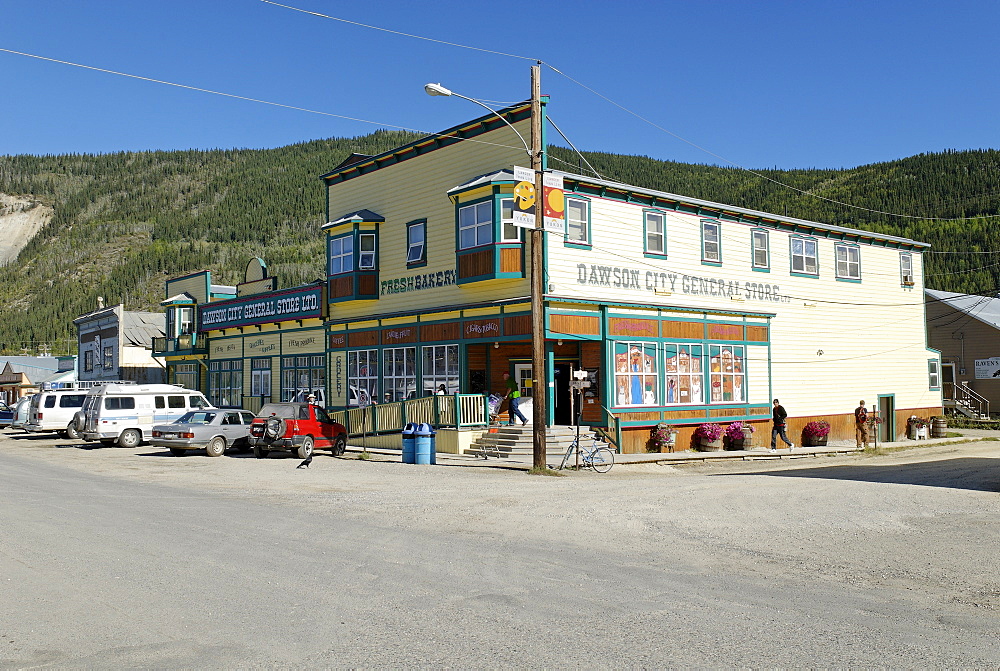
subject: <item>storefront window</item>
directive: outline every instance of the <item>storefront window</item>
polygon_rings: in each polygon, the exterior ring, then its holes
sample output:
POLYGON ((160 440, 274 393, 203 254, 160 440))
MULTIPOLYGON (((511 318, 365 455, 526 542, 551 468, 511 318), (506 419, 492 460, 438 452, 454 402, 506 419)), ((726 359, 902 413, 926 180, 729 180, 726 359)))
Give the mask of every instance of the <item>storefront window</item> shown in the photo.
POLYGON ((383 351, 383 385, 385 400, 389 402, 401 401, 416 397, 416 347, 405 347, 403 348, 388 348, 383 351))
POLYGON ((744 345, 709 345, 710 355, 710 375, 711 395, 710 399, 711 403, 745 402, 745 358, 744 345))
POLYGON ((617 406, 642 405, 659 405, 656 360, 656 345, 652 343, 636 342, 614 342, 615 371, 615 401, 617 406))
POLYGON ((669 343, 665 345, 665 385, 664 404, 700 404, 704 402, 703 391, 703 366, 702 362, 703 350, 702 345, 675 344, 669 343))
POLYGON ((171 383, 182 386, 188 389, 194 390, 198 389, 198 364, 194 363, 179 363, 172 366, 173 373, 171 383))
POLYGON ((348 352, 348 372, 349 394, 348 406, 369 406, 376 398, 378 377, 378 350, 373 349, 369 350, 357 350, 348 352))
POLYGON ((242 360, 227 360, 225 361, 211 361, 209 365, 209 401, 217 407, 242 407, 242 360))
POLYGON ((282 357, 282 384, 281 397, 283 401, 289 401, 302 402, 308 400, 309 395, 315 395, 317 404, 325 405, 325 355, 312 356, 282 357))
POLYGON ((459 393, 459 349, 457 344, 451 345, 442 345, 426 346, 422 348, 422 389, 423 395, 433 395, 444 385, 445 394, 459 393))

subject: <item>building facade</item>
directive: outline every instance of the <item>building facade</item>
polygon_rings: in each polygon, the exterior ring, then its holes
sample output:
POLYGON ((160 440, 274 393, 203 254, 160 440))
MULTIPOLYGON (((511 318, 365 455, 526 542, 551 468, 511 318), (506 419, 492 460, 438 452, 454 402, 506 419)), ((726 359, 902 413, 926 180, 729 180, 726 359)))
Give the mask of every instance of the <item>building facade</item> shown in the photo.
POLYGON ((153 355, 153 339, 164 335, 164 317, 162 313, 128 311, 121 304, 110 307, 99 306, 97 310, 77 317, 74 321, 78 333, 79 381, 104 381, 127 380, 142 383, 159 383, 164 381, 164 369, 153 355))

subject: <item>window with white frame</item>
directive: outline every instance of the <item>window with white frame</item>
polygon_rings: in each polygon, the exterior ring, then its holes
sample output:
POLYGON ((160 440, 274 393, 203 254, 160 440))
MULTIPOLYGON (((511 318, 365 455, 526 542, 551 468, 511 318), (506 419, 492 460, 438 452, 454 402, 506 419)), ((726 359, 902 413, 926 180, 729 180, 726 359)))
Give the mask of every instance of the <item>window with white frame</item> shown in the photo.
POLYGON ((242 360, 209 361, 209 401, 217 407, 242 407, 242 360))
POLYGON ((491 243, 493 242, 493 204, 492 199, 463 207, 459 209, 459 249, 468 249, 491 243))
POLYGON ((617 341, 613 343, 615 379, 615 405, 620 406, 658 405, 657 362, 655 343, 646 342, 635 342, 617 341))
POLYGON ((307 400, 309 395, 314 395, 321 406, 324 402, 325 396, 325 382, 326 376, 324 355, 310 355, 306 356, 282 357, 281 362, 281 400, 288 402, 303 402, 307 400))
POLYGON ((817 243, 815 239, 798 237, 791 237, 791 272, 818 275, 817 243))
POLYGON ((251 361, 251 396, 259 398, 270 397, 271 393, 271 358, 253 358, 251 361))
POLYGON ((836 274, 837 278, 846 279, 860 279, 860 248, 854 245, 838 244, 835 247, 836 263, 836 274))
POLYGON ((376 399, 378 378, 378 350, 371 349, 367 350, 356 350, 348 352, 348 374, 349 394, 348 405, 364 407, 370 405, 372 401, 376 399))
POLYGON ((359 270, 374 270, 376 267, 376 235, 372 233, 364 233, 359 235, 359 253, 358 266, 359 270))
POLYGON ((721 262, 721 244, 720 237, 721 226, 718 222, 706 221, 702 221, 702 260, 716 263, 721 262))
POLYGON ((194 307, 176 307, 177 331, 176 335, 189 335, 194 333, 194 307))
POLYGON ((710 403, 744 402, 746 398, 745 391, 745 348, 741 345, 720 344, 708 346, 710 364, 709 371, 710 403))
POLYGON ((113 347, 107 346, 103 348, 103 368, 106 370, 110 370, 114 368, 114 352, 113 347))
POLYGON ((329 275, 335 275, 353 271, 354 267, 353 260, 354 248, 353 239, 353 235, 341 236, 343 237, 332 238, 329 243, 329 275))
POLYGON ((589 227, 590 229, 590 201, 568 197, 565 201, 566 213, 566 240, 570 242, 582 244, 590 244, 589 227))
POLYGON ((665 215, 659 212, 645 212, 645 253, 661 255, 666 254, 665 237, 665 215))
POLYGON ((704 380, 703 363, 703 345, 668 343, 665 346, 665 386, 663 403, 667 405, 682 404, 699 404, 704 403, 703 387, 704 380))
POLYGON ((383 378, 384 400, 388 402, 401 401, 417 397, 416 382, 416 347, 402 347, 400 348, 387 348, 383 350, 383 378))
POLYGON ((752 234, 753 264, 753 268, 769 268, 769 231, 761 229, 753 229, 752 234))
POLYGON ((414 264, 426 262, 426 221, 419 221, 407 224, 407 264, 414 264))
POLYGON ((521 242, 521 228, 514 225, 513 215, 514 207, 514 203, 513 199, 505 198, 501 200, 501 242, 521 242))
POLYGON ((436 394, 443 384, 445 394, 459 393, 459 348, 457 344, 448 344, 446 345, 435 345, 422 347, 422 392, 424 396, 436 394))
POLYGON ((938 359, 934 358, 935 359, 928 359, 929 388, 932 390, 937 390, 941 388, 940 364, 938 359))
POLYGON ((901 284, 908 286, 913 286, 915 282, 914 281, 912 258, 911 254, 907 253, 900 253, 900 262, 901 284))

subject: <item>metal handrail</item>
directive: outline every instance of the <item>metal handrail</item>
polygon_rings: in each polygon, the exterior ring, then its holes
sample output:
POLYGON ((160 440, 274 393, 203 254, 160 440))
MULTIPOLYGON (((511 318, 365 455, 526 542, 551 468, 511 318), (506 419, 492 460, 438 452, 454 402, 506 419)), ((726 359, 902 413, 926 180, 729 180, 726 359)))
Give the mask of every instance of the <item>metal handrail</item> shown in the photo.
POLYGON ((955 401, 967 407, 980 416, 989 416, 989 400, 979 394, 963 383, 955 386, 955 401))

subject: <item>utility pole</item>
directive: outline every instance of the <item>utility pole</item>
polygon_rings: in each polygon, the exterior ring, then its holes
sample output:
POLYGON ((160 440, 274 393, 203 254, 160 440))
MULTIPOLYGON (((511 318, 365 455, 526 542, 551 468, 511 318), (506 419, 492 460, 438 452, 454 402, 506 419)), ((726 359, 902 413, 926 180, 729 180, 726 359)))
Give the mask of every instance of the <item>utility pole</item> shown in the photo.
POLYGON ((542 125, 540 83, 540 64, 531 67, 531 166, 535 174, 535 225, 531 232, 531 276, 532 352, 533 466, 537 469, 544 469, 546 465, 546 432, 547 414, 546 410, 547 382, 545 347, 543 244, 544 229, 543 224, 544 209, 542 125))

